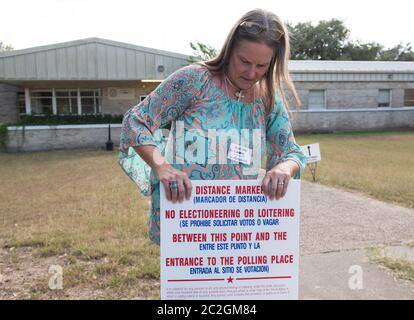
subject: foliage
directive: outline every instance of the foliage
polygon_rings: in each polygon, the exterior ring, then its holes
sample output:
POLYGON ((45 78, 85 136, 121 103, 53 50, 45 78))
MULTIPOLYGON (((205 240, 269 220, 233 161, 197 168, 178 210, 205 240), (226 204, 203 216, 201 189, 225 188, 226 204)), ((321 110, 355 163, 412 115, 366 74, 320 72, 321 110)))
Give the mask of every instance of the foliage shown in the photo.
POLYGON ((0 150, 4 150, 6 149, 8 134, 7 124, 0 123, 0 150))
POLYGON ((410 43, 405 44, 401 43, 389 49, 384 48, 384 46, 376 42, 372 42, 364 43, 358 40, 354 41, 350 41, 350 30, 346 28, 343 21, 336 19, 332 19, 328 21, 323 20, 316 23, 309 22, 299 23, 295 25, 286 24, 291 38, 291 58, 294 60, 342 60, 365 61, 414 61, 414 54, 410 43))
POLYGON ((7 51, 12 51, 14 49, 11 45, 3 43, 4 42, 0 42, 0 52, 7 51))
POLYGON ((211 59, 217 56, 217 50, 212 47, 212 46, 198 42, 194 45, 191 41, 190 43, 190 47, 194 50, 194 56, 189 58, 189 62, 192 63, 200 61, 206 61, 211 59))
POLYGON ((378 43, 374 42, 368 43, 361 43, 359 40, 355 43, 349 43, 343 50, 343 54, 341 60, 367 61, 372 61, 377 60, 380 56, 381 51, 383 50, 383 46, 378 43))
POLYGON ((351 32, 344 26, 342 21, 335 19, 328 21, 320 21, 315 27, 311 22, 299 23, 294 26, 287 24, 291 36, 292 52, 291 58, 295 60, 337 60, 342 55, 342 51, 351 32))
POLYGON ((414 61, 414 52, 412 51, 412 47, 410 43, 407 43, 405 46, 401 43, 396 46, 390 49, 382 51, 380 54, 380 59, 378 60, 389 61, 414 61))

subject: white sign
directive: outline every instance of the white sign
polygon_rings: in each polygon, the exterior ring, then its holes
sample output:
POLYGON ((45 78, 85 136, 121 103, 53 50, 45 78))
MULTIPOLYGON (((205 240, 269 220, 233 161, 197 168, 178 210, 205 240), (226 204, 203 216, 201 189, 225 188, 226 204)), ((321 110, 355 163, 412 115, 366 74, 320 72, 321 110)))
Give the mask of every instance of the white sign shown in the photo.
POLYGON ((291 179, 285 197, 270 201, 263 193, 260 180, 244 180, 234 181, 224 180, 192 180, 193 190, 190 200, 174 204, 166 200, 163 185, 160 189, 161 201, 160 217, 161 221, 161 299, 298 299, 300 188, 300 180, 291 179))
POLYGON ((320 150, 319 143, 313 143, 315 144, 304 145, 300 147, 307 158, 307 163, 311 163, 321 161, 321 155, 320 150))

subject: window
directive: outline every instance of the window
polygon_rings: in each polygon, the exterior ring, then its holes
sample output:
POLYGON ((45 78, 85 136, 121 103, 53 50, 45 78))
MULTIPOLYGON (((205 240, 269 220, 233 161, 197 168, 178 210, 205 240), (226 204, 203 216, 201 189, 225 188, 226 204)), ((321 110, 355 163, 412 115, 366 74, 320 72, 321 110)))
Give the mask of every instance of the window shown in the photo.
POLYGON ((56 100, 57 114, 77 114, 78 112, 77 95, 77 90, 56 90, 56 100))
POLYGON ((405 89, 404 92, 404 106, 414 106, 414 89, 405 89))
POLYGON ((32 113, 33 114, 51 114, 53 113, 52 104, 52 90, 33 90, 30 94, 32 113))
POLYGON ((23 92, 19 91, 17 95, 17 103, 19 110, 19 114, 23 115, 26 114, 25 97, 25 92, 23 92))
POLYGON ((390 107, 391 95, 391 90, 389 89, 381 89, 379 90, 378 103, 378 107, 390 107))
POLYGON ((325 96, 325 90, 310 90, 309 92, 309 96, 308 109, 311 110, 321 110, 326 109, 325 96))
MULTIPOLYGON (((87 89, 81 90, 73 88, 71 89, 56 89, 53 97, 53 89, 38 89, 34 90, 30 89, 30 101, 32 114, 53 114, 54 112, 53 107, 55 101, 56 104, 56 114, 61 115, 77 115, 79 106, 78 102, 80 99, 81 107, 81 114, 101 114, 101 98, 100 89, 87 89)), ((26 112, 25 92, 18 92, 17 99, 17 103, 19 108, 20 114, 25 114, 26 112)))
POLYGON ((90 90, 81 90, 80 94, 81 102, 81 109, 82 107, 81 113, 84 114, 96 114, 101 112, 101 101, 100 90, 98 89, 92 89, 90 90))

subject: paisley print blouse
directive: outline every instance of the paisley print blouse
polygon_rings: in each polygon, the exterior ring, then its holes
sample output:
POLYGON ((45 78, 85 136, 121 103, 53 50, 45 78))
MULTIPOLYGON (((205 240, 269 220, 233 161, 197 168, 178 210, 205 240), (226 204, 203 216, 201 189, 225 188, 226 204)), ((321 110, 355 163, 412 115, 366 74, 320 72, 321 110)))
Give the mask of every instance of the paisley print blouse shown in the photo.
MULTIPOLYGON (((172 74, 141 102, 130 109, 125 113, 121 130, 119 159, 121 164, 127 157, 135 159, 133 167, 147 166, 141 158, 133 150, 132 146, 151 145, 159 147, 169 163, 179 170, 186 172, 191 180, 232 179, 257 179, 263 158, 267 171, 279 163, 289 159, 298 163, 301 171, 293 178, 300 178, 305 166, 305 157, 296 143, 287 112, 280 99, 277 98, 272 113, 266 116, 264 104, 260 98, 250 103, 239 101, 231 98, 217 86, 210 72, 201 65, 193 64, 182 68, 172 74), (244 161, 235 161, 227 158, 231 142, 251 149, 252 160, 248 163, 244 161)), ((159 244, 160 238, 160 184, 155 174, 149 170, 142 170, 133 180, 146 190, 145 194, 151 195, 152 199, 149 217, 149 236, 152 241, 159 244)), ((132 178, 132 170, 126 172, 132 178)))

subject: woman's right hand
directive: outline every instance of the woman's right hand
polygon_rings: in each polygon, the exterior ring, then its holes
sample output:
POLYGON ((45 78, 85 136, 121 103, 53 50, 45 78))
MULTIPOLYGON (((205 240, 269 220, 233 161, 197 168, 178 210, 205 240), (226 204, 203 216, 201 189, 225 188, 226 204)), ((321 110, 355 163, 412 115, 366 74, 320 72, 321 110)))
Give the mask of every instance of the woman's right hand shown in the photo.
POLYGON ((185 197, 188 201, 191 196, 192 186, 191 182, 186 173, 173 168, 165 159, 162 155, 158 147, 151 145, 143 145, 141 146, 134 146, 134 149, 140 156, 154 171, 157 175, 159 180, 164 186, 167 200, 176 203, 177 201, 182 202, 185 197))
POLYGON ((160 182, 164 185, 166 197, 168 201, 172 201, 174 203, 179 202, 183 202, 185 196, 188 201, 191 196, 192 186, 191 181, 185 172, 182 172, 174 168, 168 163, 164 162, 164 163, 155 169, 157 175, 160 182))

